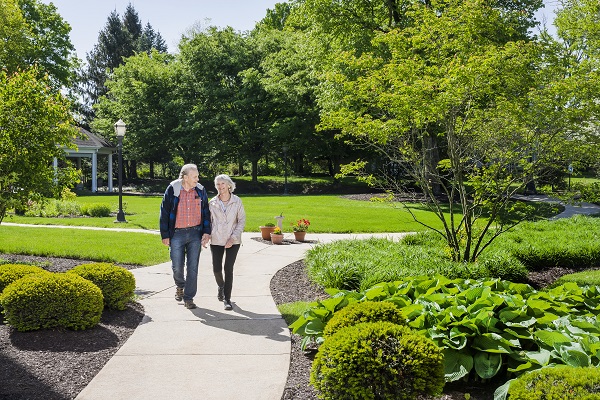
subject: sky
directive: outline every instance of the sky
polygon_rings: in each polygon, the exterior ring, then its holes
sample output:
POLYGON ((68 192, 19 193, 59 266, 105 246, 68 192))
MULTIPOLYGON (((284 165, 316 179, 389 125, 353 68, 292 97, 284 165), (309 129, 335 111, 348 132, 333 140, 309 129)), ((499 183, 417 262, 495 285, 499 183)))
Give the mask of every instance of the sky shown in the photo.
POLYGON ((168 47, 170 53, 176 52, 179 39, 186 31, 197 23, 204 27, 212 25, 222 28, 230 26, 237 31, 248 31, 253 29, 256 23, 265 17, 267 9, 274 9, 276 3, 284 1, 267 0, 116 0, 41 0, 45 3, 53 3, 62 17, 72 28, 70 36, 79 58, 85 60, 86 53, 90 52, 98 40, 98 34, 105 27, 109 14, 115 10, 122 18, 129 3, 133 5, 144 27, 149 22, 155 31, 160 32, 168 47))
MULTIPOLYGON (((56 0, 41 0, 46 3, 53 3, 64 20, 69 23, 72 29, 70 36, 79 58, 85 60, 86 56, 97 42, 98 34, 105 26, 109 15, 114 9, 122 17, 129 2, 133 5, 143 25, 149 22, 156 31, 160 32, 168 47, 170 53, 176 52, 179 39, 186 31, 197 23, 204 27, 212 25, 222 28, 230 26, 237 31, 247 31, 252 30, 257 22, 263 19, 266 14, 267 9, 274 9, 276 3, 284 0, 174 0, 167 1, 161 0, 56 0)), ((538 12, 536 16, 540 21, 545 17, 548 27, 551 27, 554 14, 554 8, 558 6, 559 0, 544 0, 545 7, 538 12)))

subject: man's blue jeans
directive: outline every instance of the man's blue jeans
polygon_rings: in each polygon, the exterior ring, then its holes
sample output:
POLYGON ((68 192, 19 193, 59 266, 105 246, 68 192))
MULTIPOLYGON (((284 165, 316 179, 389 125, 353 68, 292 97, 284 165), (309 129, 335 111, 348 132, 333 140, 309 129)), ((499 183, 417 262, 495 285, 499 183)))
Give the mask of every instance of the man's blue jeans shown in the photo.
POLYGON ((201 249, 201 226, 190 228, 176 229, 173 236, 170 240, 170 254, 174 280, 177 287, 184 288, 184 293, 183 297, 184 301, 192 300, 196 294, 197 290, 197 280, 199 260, 201 249), (184 277, 184 267, 187 257, 187 269, 184 277))

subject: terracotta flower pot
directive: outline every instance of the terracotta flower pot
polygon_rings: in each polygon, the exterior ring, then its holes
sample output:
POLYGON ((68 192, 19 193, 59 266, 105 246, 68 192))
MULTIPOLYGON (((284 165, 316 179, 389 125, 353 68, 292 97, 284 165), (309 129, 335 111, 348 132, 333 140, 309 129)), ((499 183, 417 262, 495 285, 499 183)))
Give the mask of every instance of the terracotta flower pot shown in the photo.
POLYGON ((275 227, 276 226, 260 226, 261 235, 263 240, 271 240, 270 234, 274 231, 275 227))
POLYGON ((283 234, 275 234, 271 233, 270 236, 271 240, 273 244, 282 244, 284 236, 283 234))
POLYGON ((306 232, 307 231, 294 231, 295 240, 301 242, 302 242, 305 240, 306 232))

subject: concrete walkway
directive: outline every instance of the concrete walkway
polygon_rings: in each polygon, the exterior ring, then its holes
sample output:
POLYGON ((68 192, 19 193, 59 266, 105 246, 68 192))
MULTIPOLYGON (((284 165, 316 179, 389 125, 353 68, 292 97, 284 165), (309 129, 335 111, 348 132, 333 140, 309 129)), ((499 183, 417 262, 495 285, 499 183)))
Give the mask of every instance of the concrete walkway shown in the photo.
POLYGON ((531 195, 525 196, 521 195, 517 195, 512 198, 528 201, 532 201, 553 203, 562 204, 566 209, 561 213, 551 218, 551 219, 566 218, 576 215, 590 215, 600 213, 600 206, 592 203, 581 202, 572 204, 564 204, 561 200, 545 195, 531 195))
MULTIPOLYGON (((306 234, 308 243, 300 243, 278 245, 264 244, 251 238, 260 237, 260 233, 243 233, 243 244, 237 257, 232 297, 233 311, 223 311, 223 304, 216 299, 217 289, 210 263, 210 251, 203 251, 200 258, 198 293, 195 299, 198 308, 194 310, 185 309, 182 302, 174 301, 175 289, 169 263, 132 270, 136 279, 136 291, 145 310, 143 321, 128 340, 78 396, 78 400, 189 399, 215 400, 238 399, 277 400, 281 398, 287 379, 291 346, 289 331, 270 294, 270 280, 279 269, 303 258, 306 250, 317 244, 345 238, 364 238, 373 236, 398 238, 403 234, 369 235, 306 234)), ((293 239, 293 234, 287 234, 285 239, 293 239)))

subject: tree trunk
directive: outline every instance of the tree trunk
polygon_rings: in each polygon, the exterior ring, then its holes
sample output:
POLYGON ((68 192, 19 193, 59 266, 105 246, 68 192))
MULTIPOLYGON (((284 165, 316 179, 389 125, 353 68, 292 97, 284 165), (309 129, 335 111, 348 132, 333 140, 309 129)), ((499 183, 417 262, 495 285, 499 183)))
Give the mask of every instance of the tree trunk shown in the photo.
POLYGON ((251 174, 252 178, 252 183, 258 183, 257 177, 258 165, 258 160, 252 160, 251 165, 252 163, 252 170, 251 174))

